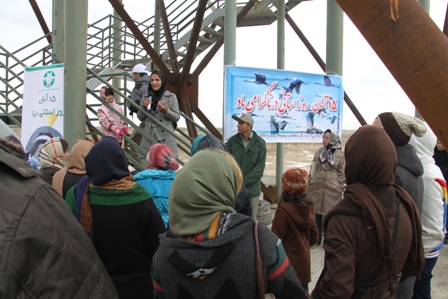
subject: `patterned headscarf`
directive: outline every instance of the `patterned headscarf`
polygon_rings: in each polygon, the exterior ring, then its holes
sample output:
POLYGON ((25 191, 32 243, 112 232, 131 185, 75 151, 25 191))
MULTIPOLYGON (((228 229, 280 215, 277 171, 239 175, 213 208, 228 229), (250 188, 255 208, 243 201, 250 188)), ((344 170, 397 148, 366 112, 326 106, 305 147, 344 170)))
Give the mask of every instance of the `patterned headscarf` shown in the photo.
POLYGON ((328 146, 323 148, 323 151, 320 153, 319 160, 321 164, 327 162, 332 166, 334 166, 335 161, 334 160, 334 153, 337 149, 341 149, 341 143, 339 135, 331 131, 329 131, 331 135, 330 137, 330 141, 328 146))
POLYGON ((176 161, 176 157, 173 151, 167 145, 161 144, 156 143, 151 146, 148 151, 146 158, 148 162, 148 169, 169 170, 178 170, 180 166, 178 162, 176 161))
POLYGON ((169 226, 171 231, 176 235, 184 236, 187 235, 194 235, 207 229, 218 214, 228 212, 235 213, 234 206, 236 197, 238 192, 237 179, 237 175, 234 167, 230 161, 221 153, 210 150, 202 150, 193 156, 177 174, 170 189, 169 200, 169 226))
POLYGON ((61 138, 56 137, 50 139, 46 142, 44 144, 41 149, 39 156, 39 162, 42 169, 49 167, 56 167, 62 169, 66 166, 65 155, 61 142, 61 138))

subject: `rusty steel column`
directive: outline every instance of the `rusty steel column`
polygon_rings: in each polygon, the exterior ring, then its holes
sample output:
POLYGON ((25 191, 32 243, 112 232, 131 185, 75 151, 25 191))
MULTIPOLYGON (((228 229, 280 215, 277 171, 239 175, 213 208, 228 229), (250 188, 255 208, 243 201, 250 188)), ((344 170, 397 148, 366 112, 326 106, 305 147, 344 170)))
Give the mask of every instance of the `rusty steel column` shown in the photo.
MULTIPOLYGON (((448 109, 448 101, 445 100, 448 93, 448 40, 429 16, 422 6, 416 0, 400 0, 398 8, 398 18, 395 22, 391 17, 390 0, 365 0, 361 2, 357 0, 336 0, 340 6, 353 22, 386 66, 426 121, 444 145, 448 147, 448 118, 446 117, 448 109)), ((388 111, 387 105, 383 111, 388 111)))

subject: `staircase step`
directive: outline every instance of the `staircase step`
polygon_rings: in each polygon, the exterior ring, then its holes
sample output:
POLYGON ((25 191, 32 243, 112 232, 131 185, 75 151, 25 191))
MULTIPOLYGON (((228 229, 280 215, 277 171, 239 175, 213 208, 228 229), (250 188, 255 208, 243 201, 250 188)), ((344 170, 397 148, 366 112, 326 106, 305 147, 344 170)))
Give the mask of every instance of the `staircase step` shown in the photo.
POLYGON ((212 44, 214 42, 212 41, 211 40, 206 38, 202 36, 199 36, 198 39, 200 42, 212 44))
POLYGON ((216 36, 221 36, 222 34, 220 32, 216 31, 213 29, 207 26, 202 29, 202 30, 211 35, 216 36))

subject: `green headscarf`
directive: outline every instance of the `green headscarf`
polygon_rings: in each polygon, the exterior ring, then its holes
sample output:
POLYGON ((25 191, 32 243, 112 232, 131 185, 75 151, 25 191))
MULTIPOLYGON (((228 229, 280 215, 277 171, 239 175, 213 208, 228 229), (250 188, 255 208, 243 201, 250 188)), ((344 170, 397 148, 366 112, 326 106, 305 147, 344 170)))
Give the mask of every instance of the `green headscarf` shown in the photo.
POLYGON ((210 150, 202 150, 193 156, 178 172, 171 187, 169 195, 169 229, 176 235, 193 235, 201 232, 208 228, 215 217, 219 214, 225 212, 235 212, 234 207, 235 201, 237 194, 237 177, 233 166, 227 158, 218 152, 210 150))

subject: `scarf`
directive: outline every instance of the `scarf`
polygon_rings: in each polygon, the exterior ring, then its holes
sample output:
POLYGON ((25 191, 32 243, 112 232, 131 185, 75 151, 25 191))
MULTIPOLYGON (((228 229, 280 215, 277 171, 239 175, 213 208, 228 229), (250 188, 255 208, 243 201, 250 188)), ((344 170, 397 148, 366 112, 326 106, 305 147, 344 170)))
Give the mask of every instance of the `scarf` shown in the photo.
POLYGON ((237 194, 237 176, 233 165, 228 158, 218 152, 210 150, 202 150, 193 156, 184 167, 179 170, 172 184, 169 195, 169 226, 172 233, 179 236, 186 235, 194 235, 207 229, 218 214, 227 212, 234 213, 234 206, 237 194))
POLYGON ((148 87, 148 91, 152 91, 154 94, 153 98, 152 96, 151 110, 156 111, 157 107, 157 104, 163 96, 166 90, 166 78, 164 74, 161 72, 156 70, 152 72, 150 78, 155 74, 159 76, 160 77, 162 82, 161 85, 160 89, 156 91, 152 88, 151 83, 150 83, 148 87))
POLYGON ((64 179, 68 171, 69 172, 75 174, 86 174, 85 167, 85 158, 90 149, 93 147, 94 143, 89 140, 78 140, 73 147, 71 153, 69 157, 67 166, 55 173, 53 177, 52 184, 53 187, 62 197, 63 193, 63 185, 64 179))
POLYGON ((334 153, 337 149, 341 149, 341 143, 339 135, 333 132, 331 132, 330 141, 328 146, 323 148, 323 149, 319 156, 319 160, 321 164, 328 162, 333 168, 335 163, 334 158, 334 153))
POLYGON ((91 148, 85 159, 86 169, 86 173, 93 185, 100 186, 108 183, 113 180, 119 180, 129 175, 130 175, 127 165, 127 161, 123 151, 116 139, 107 136, 103 138, 91 148))
POLYGON ((42 168, 52 167, 56 167, 60 169, 64 168, 66 166, 66 162, 64 158, 64 151, 61 143, 61 139, 58 137, 54 137, 56 138, 52 138, 45 142, 41 149, 39 156, 39 162, 42 168))

